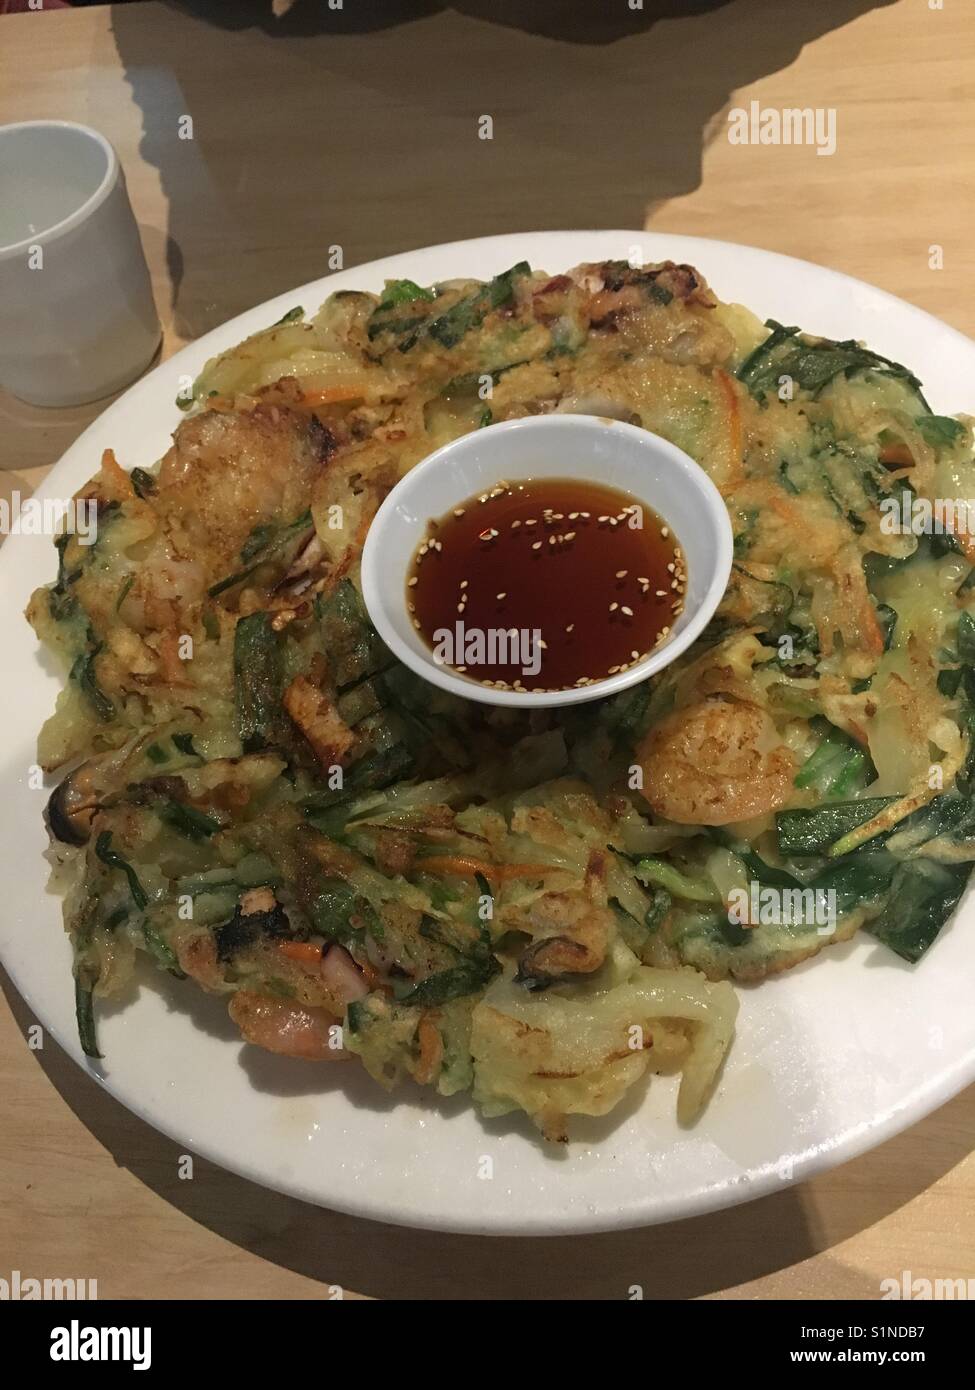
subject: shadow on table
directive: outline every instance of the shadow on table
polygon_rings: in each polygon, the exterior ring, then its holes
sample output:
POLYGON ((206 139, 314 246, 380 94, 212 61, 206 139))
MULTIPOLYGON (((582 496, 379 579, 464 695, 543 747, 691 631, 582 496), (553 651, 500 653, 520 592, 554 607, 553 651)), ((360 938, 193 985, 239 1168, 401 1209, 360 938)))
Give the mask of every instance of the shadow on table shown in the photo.
MULTIPOLYGON (((815 1229, 814 1203, 798 1188, 787 1188, 751 1203, 687 1221, 615 1234, 524 1239, 470 1237, 391 1227, 330 1212, 262 1188, 197 1158, 192 1183, 176 1177, 180 1147, 132 1115, 81 1071, 57 1046, 32 1054, 66 1103, 120 1164, 188 1217, 250 1252, 321 1283, 325 1299, 334 1285, 382 1299, 480 1300, 565 1298, 626 1299, 637 1284, 645 1299, 693 1298, 745 1283, 796 1264, 874 1224, 919 1194, 966 1156, 970 1147, 964 1124, 940 1127, 952 1135, 935 1148, 914 1128, 847 1166, 857 1200, 831 1210, 829 1233, 815 1229)), ((836 1297, 873 1299, 879 1295, 875 1280, 836 1261, 836 1297)), ((0 985, 23 1032, 35 1020, 2 969, 0 985)), ((180 1297, 176 1280, 158 1291, 159 1297, 180 1297)))
MULTIPOLYGON (((183 337, 198 336, 243 309, 329 271, 329 247, 341 246, 345 266, 423 245, 511 231, 643 226, 649 210, 700 185, 702 147, 726 128, 721 116, 734 91, 791 65, 805 44, 892 0, 820 0, 817 4, 783 5, 767 0, 645 0, 641 10, 577 0, 465 0, 453 5, 395 0, 356 0, 335 11, 323 0, 300 0, 282 21, 272 19, 269 0, 175 0, 169 5, 113 5, 112 25, 120 57, 143 115, 142 157, 159 171, 169 206, 169 240, 176 326, 183 337), (478 121, 487 114, 494 120, 493 139, 478 138, 478 121)), ((803 89, 800 106, 816 99, 803 89)))

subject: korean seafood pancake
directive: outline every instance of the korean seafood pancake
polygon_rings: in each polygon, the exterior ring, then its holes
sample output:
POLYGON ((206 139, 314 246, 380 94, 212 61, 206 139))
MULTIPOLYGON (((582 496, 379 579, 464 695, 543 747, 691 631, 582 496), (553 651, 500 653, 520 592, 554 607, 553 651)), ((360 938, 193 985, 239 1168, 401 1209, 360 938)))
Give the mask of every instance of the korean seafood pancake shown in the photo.
POLYGON ((223 996, 245 1042, 299 1060, 362 1065, 387 1088, 407 1078, 446 1095, 466 1090, 486 1116, 524 1110, 550 1140, 566 1139, 572 1114, 604 1115, 649 1072, 679 1072, 679 1118, 689 1123, 704 1107, 734 1033, 737 981, 762 981, 862 929, 911 962, 929 949, 963 893, 975 849, 971 732, 975 681, 975 542, 962 526, 913 525, 974 494, 971 422, 932 414, 912 372, 855 342, 820 339, 720 302, 690 265, 603 262, 552 276, 521 263, 490 281, 388 282, 381 294, 338 291, 310 318, 300 309, 205 365, 161 463, 107 454, 81 496, 96 509, 97 537, 59 536, 56 579, 33 595, 27 618, 64 661, 65 687, 40 736, 40 762, 60 777, 46 812, 74 950, 78 1023, 85 1052, 98 1056, 94 1001, 124 991, 140 955, 192 988, 223 996), (705 468, 725 498, 737 540, 733 575, 716 617, 696 645, 657 677, 613 698, 564 712, 492 708, 429 688, 394 660, 368 622, 358 588, 359 555, 374 512, 399 477, 447 439, 501 421, 551 410, 623 417, 676 443, 705 468))

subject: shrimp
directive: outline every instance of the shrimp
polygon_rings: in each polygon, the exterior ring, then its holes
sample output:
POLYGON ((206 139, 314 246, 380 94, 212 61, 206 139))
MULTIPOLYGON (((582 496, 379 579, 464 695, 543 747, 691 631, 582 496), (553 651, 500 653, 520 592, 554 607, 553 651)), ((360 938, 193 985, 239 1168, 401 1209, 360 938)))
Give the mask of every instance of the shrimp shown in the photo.
POLYGON ((218 961, 215 942, 211 934, 196 933, 185 938, 178 943, 176 950, 179 965, 186 975, 195 980, 203 989, 213 992, 218 992, 225 987, 224 972, 218 961))
POLYGON ((314 1061, 346 1059, 351 1054, 333 1045, 339 1020, 321 1007, 300 1005, 294 1002, 240 989, 229 1002, 229 1014, 239 1028, 245 1041, 284 1056, 314 1061))
POLYGON ((520 956, 516 979, 532 988, 544 988, 555 980, 593 972, 603 964, 614 923, 613 914, 606 905, 605 875, 605 853, 593 850, 586 870, 586 892, 550 892, 543 895, 532 905, 528 915, 529 928, 536 938, 520 956))
POLYGON ((248 412, 210 410, 187 420, 175 432, 173 445, 160 464, 156 507, 175 555, 193 557, 203 568, 207 585, 241 568, 240 551, 256 526, 292 523, 308 507, 314 483, 325 470, 335 439, 317 420, 282 406, 262 405, 248 412))
POLYGON ((304 676, 299 675, 289 685, 284 693, 282 701, 285 710, 304 735, 323 769, 345 762, 355 741, 355 735, 342 720, 334 703, 327 695, 304 676))
POLYGON ((643 795, 656 815, 681 824, 720 825, 744 820, 771 812, 787 802, 792 791, 795 761, 790 750, 783 744, 770 717, 756 705, 749 702, 712 698, 675 711, 653 727, 636 752, 644 777, 643 795))

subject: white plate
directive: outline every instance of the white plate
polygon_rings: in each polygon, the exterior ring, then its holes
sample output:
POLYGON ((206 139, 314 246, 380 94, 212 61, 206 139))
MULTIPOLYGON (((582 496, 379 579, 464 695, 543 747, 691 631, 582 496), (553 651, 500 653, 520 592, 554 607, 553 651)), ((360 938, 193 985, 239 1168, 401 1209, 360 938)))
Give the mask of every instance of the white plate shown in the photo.
MULTIPOLYGON (((716 1096, 696 1128, 682 1131, 674 1119, 675 1082, 658 1078, 606 1121, 578 1123, 568 1153, 543 1147, 524 1120, 482 1122, 461 1097, 444 1104, 408 1088, 389 1098, 354 1064, 315 1068, 241 1047, 221 1002, 163 977, 148 979, 131 1005, 99 1011, 105 1085, 124 1105, 184 1146, 257 1182, 342 1211, 391 1222, 457 1231, 522 1234, 607 1230, 684 1217, 746 1200, 850 1158, 923 1117, 975 1078, 975 1011, 970 1000, 975 914, 970 898, 921 964, 913 969, 865 936, 756 989, 743 989, 738 1033, 716 1096)), ((859 338, 918 372, 935 411, 974 410, 975 344, 916 308, 833 271, 767 252, 709 240, 644 233, 596 231, 493 237, 420 250, 336 274, 247 312, 188 347, 134 386, 87 430, 47 478, 37 496, 67 497, 96 471, 102 449, 112 447, 126 468, 156 461, 181 417, 174 404, 181 374, 195 375, 207 359, 300 304, 311 310, 334 288, 380 289, 385 278, 408 277, 422 284, 456 276, 488 277, 523 258, 554 273, 590 258, 676 259, 697 265, 721 297, 827 336, 859 338)), ((60 901, 48 892, 41 812, 45 793, 28 785, 37 731, 60 687, 21 614, 32 588, 55 577, 55 553, 49 537, 10 536, 0 552, 0 649, 3 653, 0 837, 4 891, 0 943, 4 963, 37 1017, 83 1066, 75 1035, 69 942, 60 927, 60 901)))

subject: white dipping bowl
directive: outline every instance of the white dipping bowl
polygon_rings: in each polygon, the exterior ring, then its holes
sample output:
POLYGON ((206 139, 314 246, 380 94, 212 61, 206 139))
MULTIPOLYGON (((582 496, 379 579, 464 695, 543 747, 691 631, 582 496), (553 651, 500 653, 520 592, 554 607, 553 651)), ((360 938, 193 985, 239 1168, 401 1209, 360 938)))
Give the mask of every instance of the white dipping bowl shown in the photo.
POLYGON ((700 466, 675 445, 640 427, 603 417, 567 414, 529 417, 485 427, 450 442, 419 463, 392 489, 378 510, 366 537, 361 568, 363 596, 372 622, 395 656, 426 681, 462 697, 495 706, 552 707, 588 702, 628 689, 662 670, 694 642, 715 612, 727 585, 733 557, 733 535, 729 516, 720 493, 700 466), (542 478, 574 478, 617 488, 656 513, 670 527, 686 558, 687 582, 684 609, 666 641, 627 670, 587 686, 555 691, 521 693, 485 686, 439 663, 413 624, 407 605, 407 578, 416 549, 426 535, 428 523, 503 480, 513 483, 542 478))

